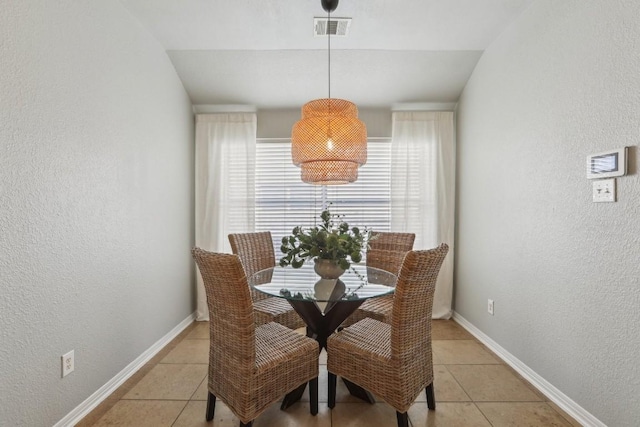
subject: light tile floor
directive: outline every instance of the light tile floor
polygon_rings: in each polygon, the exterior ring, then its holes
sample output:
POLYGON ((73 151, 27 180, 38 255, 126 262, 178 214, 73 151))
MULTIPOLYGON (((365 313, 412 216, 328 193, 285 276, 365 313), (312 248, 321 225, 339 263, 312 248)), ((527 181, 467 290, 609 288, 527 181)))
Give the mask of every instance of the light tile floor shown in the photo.
MULTIPOLYGON (((425 394, 421 393, 409 411, 410 424, 414 427, 502 427, 511 426, 524 427, 581 426, 562 411, 454 321, 434 320, 432 330, 435 383, 436 411, 428 411, 425 394)), ((195 427, 238 427, 239 421, 222 402, 217 401, 214 421, 208 424, 205 420, 207 389, 208 338, 208 323, 198 322, 190 326, 76 426, 195 427)), ((320 357, 319 400, 319 414, 314 417, 309 414, 308 393, 296 404, 282 412, 277 403, 254 421, 254 427, 347 427, 396 426, 395 410, 381 400, 372 405, 360 401, 349 394, 342 382, 338 382, 336 406, 332 411, 327 408, 327 388, 326 355, 324 350, 320 357)))

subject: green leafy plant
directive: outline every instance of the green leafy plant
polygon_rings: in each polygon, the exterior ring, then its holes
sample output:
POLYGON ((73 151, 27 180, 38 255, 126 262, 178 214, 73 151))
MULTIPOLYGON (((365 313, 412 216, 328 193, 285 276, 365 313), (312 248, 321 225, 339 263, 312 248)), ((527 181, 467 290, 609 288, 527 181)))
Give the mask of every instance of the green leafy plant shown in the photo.
POLYGON ((328 208, 319 215, 323 224, 306 229, 298 226, 294 228, 291 236, 282 238, 281 252, 286 255, 279 260, 279 266, 285 267, 290 265, 294 268, 300 268, 307 260, 319 258, 335 261, 342 269, 348 270, 352 263, 359 263, 362 259, 362 251, 367 248, 367 243, 371 236, 371 232, 365 228, 362 232, 358 227, 350 227, 348 223, 341 220, 340 216, 331 214, 328 208))

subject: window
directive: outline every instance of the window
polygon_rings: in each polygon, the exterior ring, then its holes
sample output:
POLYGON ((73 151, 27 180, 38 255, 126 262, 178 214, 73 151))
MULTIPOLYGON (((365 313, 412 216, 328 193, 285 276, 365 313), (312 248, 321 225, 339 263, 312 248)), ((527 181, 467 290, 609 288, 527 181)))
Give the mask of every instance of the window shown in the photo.
POLYGON ((391 145, 389 139, 368 140, 367 163, 360 168, 358 180, 352 184, 332 186, 319 186, 303 183, 300 179, 300 169, 292 164, 290 144, 290 140, 258 140, 256 151, 256 219, 255 223, 256 231, 271 231, 276 247, 276 257, 280 256, 280 243, 283 237, 289 235, 295 226, 309 227, 320 222, 319 216, 325 203, 331 203, 331 213, 342 215, 351 226, 363 226, 376 231, 390 231, 390 203, 391 145))

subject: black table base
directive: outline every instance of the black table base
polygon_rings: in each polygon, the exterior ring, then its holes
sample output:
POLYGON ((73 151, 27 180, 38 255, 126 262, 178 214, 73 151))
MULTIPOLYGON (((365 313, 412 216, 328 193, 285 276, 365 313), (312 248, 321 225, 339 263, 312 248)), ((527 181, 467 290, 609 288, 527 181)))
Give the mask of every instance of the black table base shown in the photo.
MULTIPOLYGON (((343 300, 327 303, 324 314, 320 310, 315 301, 295 300, 288 300, 291 305, 294 309, 301 317, 307 325, 307 336, 315 339, 320 344, 320 350, 326 349, 327 339, 365 300, 343 300)), ((352 395, 361 399, 369 403, 375 403, 373 396, 366 390, 359 386, 343 378, 345 384, 352 395)), ((306 383, 286 395, 282 402, 281 409, 286 409, 294 403, 300 400, 306 387, 306 383)))

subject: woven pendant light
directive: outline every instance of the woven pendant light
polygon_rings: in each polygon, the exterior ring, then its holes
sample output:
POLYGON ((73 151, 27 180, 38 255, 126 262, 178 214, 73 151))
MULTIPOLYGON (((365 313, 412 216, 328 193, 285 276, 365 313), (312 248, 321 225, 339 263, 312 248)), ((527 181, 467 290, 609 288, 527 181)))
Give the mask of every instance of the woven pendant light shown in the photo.
MULTIPOLYGON (((329 78, 329 97, 308 102, 302 108, 302 118, 293 126, 291 139, 292 143, 292 162, 301 168, 301 181, 312 184, 327 185, 346 184, 357 180, 359 167, 367 162, 367 136, 365 124, 358 119, 358 114, 356 105, 350 101, 330 98, 330 36, 328 36, 329 78)), ((337 6, 338 0, 322 0, 322 6, 327 11, 330 21, 330 14, 337 6)))

